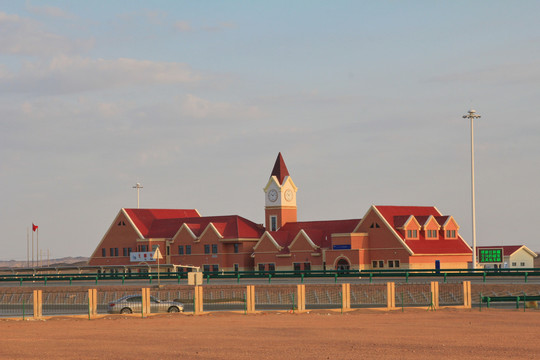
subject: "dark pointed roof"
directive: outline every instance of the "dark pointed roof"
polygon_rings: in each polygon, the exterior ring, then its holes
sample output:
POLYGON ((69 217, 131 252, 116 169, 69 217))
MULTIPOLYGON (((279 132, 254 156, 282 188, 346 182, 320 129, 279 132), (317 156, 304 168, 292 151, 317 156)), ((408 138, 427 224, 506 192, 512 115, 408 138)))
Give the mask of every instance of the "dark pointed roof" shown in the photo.
POLYGON ((285 164, 282 156, 281 153, 279 153, 272 171, 271 176, 276 176, 280 184, 282 184, 284 179, 286 176, 290 176, 287 168, 285 164))

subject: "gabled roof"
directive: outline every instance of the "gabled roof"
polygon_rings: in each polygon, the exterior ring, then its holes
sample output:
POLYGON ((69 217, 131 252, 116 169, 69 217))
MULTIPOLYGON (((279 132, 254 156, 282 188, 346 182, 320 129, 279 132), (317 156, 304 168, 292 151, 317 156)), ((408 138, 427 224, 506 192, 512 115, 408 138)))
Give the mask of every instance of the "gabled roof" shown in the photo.
POLYGON ((197 237, 201 236, 206 229, 213 226, 223 238, 259 238, 264 232, 264 227, 237 215, 205 217, 201 217, 196 210, 162 209, 124 209, 132 221, 144 238, 173 238, 184 224, 197 237))
POLYGON ((331 235, 337 233, 351 233, 355 228, 361 219, 349 219, 347 220, 312 221, 310 222, 291 222, 287 223, 282 227, 276 231, 271 233, 275 240, 279 242, 282 241, 281 246, 286 247, 295 239, 299 232, 303 230, 315 245, 322 248, 331 248, 331 235))
POLYGON ((144 238, 161 238, 163 234, 169 234, 171 231, 176 230, 180 227, 179 219, 185 218, 200 217, 200 215, 197 210, 193 209, 123 209, 144 238))
POLYGON ((404 234, 398 228, 404 225, 403 219, 407 219, 411 216, 422 219, 426 219, 432 216, 441 224, 439 219, 443 215, 433 206, 374 206, 394 230, 400 238, 411 250, 415 255, 424 254, 471 254, 472 250, 459 234, 457 239, 446 239, 442 238, 436 239, 426 239, 423 230, 418 235, 418 239, 410 240, 406 240, 404 234))
POLYGON ((281 153, 279 153, 274 166, 270 177, 275 176, 278 180, 280 185, 284 183, 283 182, 286 176, 289 176, 289 173, 282 156, 281 153))

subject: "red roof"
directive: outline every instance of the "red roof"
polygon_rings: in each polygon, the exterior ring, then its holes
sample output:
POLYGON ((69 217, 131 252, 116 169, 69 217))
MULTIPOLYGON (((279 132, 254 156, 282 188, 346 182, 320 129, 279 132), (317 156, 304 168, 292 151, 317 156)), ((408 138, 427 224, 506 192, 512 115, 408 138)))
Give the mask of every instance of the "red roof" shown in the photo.
POLYGON ((199 213, 194 209, 135 209, 124 209, 127 214, 141 233, 145 238, 152 237, 162 237, 160 236, 150 236, 150 229, 154 227, 154 221, 156 226, 160 223, 159 227, 161 232, 168 232, 170 229, 175 227, 175 220, 177 224, 178 220, 179 219, 183 218, 200 217, 199 213), (169 220, 167 221, 161 221, 163 220, 169 220))
POLYGON ((280 184, 282 184, 285 177, 290 175, 282 157, 281 153, 279 153, 272 171, 271 176, 276 176, 280 184))
POLYGON ((331 235, 337 233, 351 233, 362 219, 349 219, 347 220, 312 221, 310 222, 291 222, 287 223, 277 231, 271 233, 274 238, 280 245, 284 247, 288 246, 300 231, 304 230, 314 244, 322 248, 331 248, 331 235), (287 236, 282 235, 287 233, 287 236), (279 236, 279 241, 276 235, 279 236))
POLYGON ((424 231, 420 231, 418 235, 419 239, 409 240, 405 240, 404 233, 396 228, 403 226, 404 220, 412 215, 422 220, 427 219, 430 215, 434 216, 441 226, 445 223, 439 223, 439 219, 445 221, 449 217, 441 215, 434 206, 375 206, 375 207, 400 237, 415 254, 470 254, 473 252, 459 234, 457 239, 444 239, 440 238, 436 240, 431 239, 427 240, 424 231))
POLYGON ((242 217, 236 215, 226 216, 201 217, 196 210, 174 210, 152 209, 125 209, 126 212, 140 231, 144 238, 172 238, 178 231, 183 224, 186 224, 189 228, 196 236, 200 236, 211 222, 221 235, 225 238, 259 238, 264 233, 264 229, 262 225, 256 224, 242 217))

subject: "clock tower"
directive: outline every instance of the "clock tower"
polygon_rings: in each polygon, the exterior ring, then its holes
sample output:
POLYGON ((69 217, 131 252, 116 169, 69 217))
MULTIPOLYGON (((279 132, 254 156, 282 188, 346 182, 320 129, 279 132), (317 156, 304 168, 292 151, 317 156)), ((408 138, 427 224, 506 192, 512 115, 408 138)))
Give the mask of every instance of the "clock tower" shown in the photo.
POLYGON ((285 224, 289 222, 297 222, 297 215, 296 196, 297 188, 291 178, 282 156, 281 153, 279 153, 268 182, 264 189, 265 195, 265 226, 267 231, 276 231, 285 224))

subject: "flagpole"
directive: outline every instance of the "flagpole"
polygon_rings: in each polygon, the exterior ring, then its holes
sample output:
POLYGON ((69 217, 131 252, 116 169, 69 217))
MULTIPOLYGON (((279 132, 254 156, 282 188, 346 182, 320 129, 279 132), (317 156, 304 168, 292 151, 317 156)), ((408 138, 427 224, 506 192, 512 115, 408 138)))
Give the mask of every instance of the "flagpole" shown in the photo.
POLYGON ((40 266, 39 255, 39 227, 37 228, 36 237, 36 250, 38 254, 37 255, 37 264, 38 268, 40 266))
POLYGON ((34 231, 32 231, 32 267, 34 267, 34 231))
POLYGON ((27 257, 27 267, 29 267, 29 239, 30 235, 29 233, 29 229, 27 226, 27 249, 26 253, 27 257))

